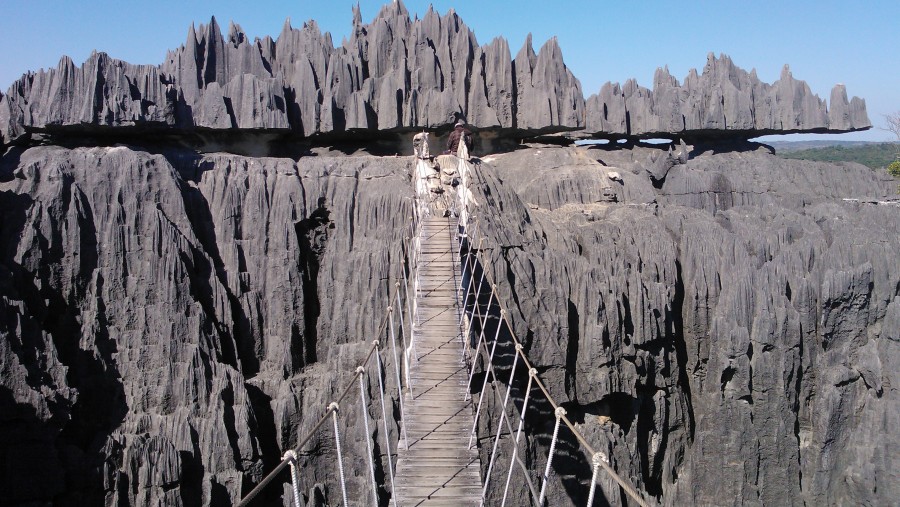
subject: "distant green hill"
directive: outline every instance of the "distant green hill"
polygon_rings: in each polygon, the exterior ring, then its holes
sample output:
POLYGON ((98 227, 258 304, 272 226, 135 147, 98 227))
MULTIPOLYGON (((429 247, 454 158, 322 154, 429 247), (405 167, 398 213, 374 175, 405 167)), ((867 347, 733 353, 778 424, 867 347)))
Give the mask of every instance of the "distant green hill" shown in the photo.
POLYGON ((836 162, 840 161, 849 162, 857 162, 873 169, 883 168, 895 160, 900 154, 900 143, 867 143, 856 145, 840 145, 791 151, 776 149, 777 156, 790 159, 800 159, 818 161, 836 162))

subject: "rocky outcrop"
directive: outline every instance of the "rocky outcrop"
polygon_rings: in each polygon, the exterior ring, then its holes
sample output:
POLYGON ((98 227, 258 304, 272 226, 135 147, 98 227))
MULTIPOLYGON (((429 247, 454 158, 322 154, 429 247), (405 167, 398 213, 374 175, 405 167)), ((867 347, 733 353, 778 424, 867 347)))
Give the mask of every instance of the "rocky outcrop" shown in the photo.
MULTIPOLYGON (((857 198, 880 200, 895 191, 895 183, 859 164, 836 165, 779 159, 760 147, 721 153, 694 148, 689 159, 671 166, 661 183, 649 177, 647 163, 667 156, 663 149, 581 149, 545 147, 489 157, 480 167, 484 178, 478 197, 491 206, 492 220, 480 223, 487 236, 484 249, 517 333, 553 393, 595 447, 607 453, 620 474, 667 505, 883 504, 898 496, 897 459, 885 451, 900 444, 893 428, 900 403, 897 388, 897 316, 900 311, 900 207, 844 200, 857 198), (620 173, 621 183, 605 177, 611 170, 620 173)), ((550 505, 580 505, 585 500, 590 471, 572 438, 565 436, 555 464, 560 475, 550 483, 550 505)), ((535 402, 527 445, 520 454, 531 457, 534 470, 542 471, 554 417, 548 406, 535 402)), ((626 504, 612 479, 603 478, 605 500, 614 506, 626 504)), ((518 487, 516 503, 527 503, 527 490, 518 487)), ((521 404, 524 375, 514 396, 521 404)), ((492 404, 487 411, 497 420, 500 408, 492 404)), ((503 484, 505 467, 491 479, 503 484)), ((509 462, 509 439, 500 446, 509 462)))
MULTIPOLYGON (((410 159, 360 154, 376 147, 349 140, 445 126, 459 114, 503 140, 585 127, 595 137, 746 137, 770 132, 855 130, 868 126, 864 103, 836 86, 829 107, 788 74, 769 86, 720 57, 681 84, 660 70, 652 92, 633 83, 606 87, 586 104, 554 38, 535 53, 529 38, 514 58, 503 38, 482 46, 454 12, 411 20, 401 2, 393 2, 368 25, 355 10, 352 35, 338 47, 311 22, 253 42, 233 23, 224 37, 216 22, 190 30, 187 41, 158 66, 135 66, 95 52, 80 68, 65 57, 56 69, 26 74, 0 100, 0 415, 0 483, 15 485, 0 495, 0 505, 227 505, 249 491, 316 422, 375 339, 403 258, 399 251, 411 210, 410 159), (317 136, 288 158, 233 155, 225 152, 272 153, 256 145, 317 136), (200 150, 184 148, 195 133, 228 133, 200 150), (119 132, 166 132, 167 136, 132 136, 144 145, 115 144, 119 132), (52 132, 41 147, 24 143, 30 132, 52 132), (95 147, 96 139, 69 134, 114 134, 95 147)), ((900 370, 900 209, 887 198, 897 184, 859 165, 781 160, 757 144, 717 142, 658 149, 631 143, 591 147, 527 147, 483 158, 476 173, 486 256, 515 330, 544 381, 588 439, 628 481, 665 504, 887 504, 900 496, 897 459, 900 370)), ((311 505, 335 504, 340 496, 333 435, 323 430, 303 448, 301 486, 311 505)), ((547 505, 584 504, 590 470, 572 436, 563 430, 547 505)), ((360 462, 368 440, 374 444, 376 480, 384 484, 383 430, 396 442, 397 398, 390 427, 365 430, 356 402, 341 405, 344 455, 360 462)), ((521 455, 540 479, 554 419, 547 403, 533 398, 521 455)), ((348 473, 348 496, 367 499, 369 476, 348 473)), ((603 476, 602 493, 611 505, 626 504, 613 481, 603 476)), ((290 496, 274 485, 263 493, 262 504, 288 504, 290 496)), ((488 399, 480 432, 488 436, 500 408, 488 399)), ((523 481, 513 481, 512 504, 528 504, 523 481)), ((492 484, 504 484, 506 466, 496 466, 492 484)), ((498 462, 509 463, 508 440, 498 462)))
MULTIPOLYGON (((407 159, 368 157, 309 157, 297 162, 287 159, 252 159, 228 155, 195 156, 179 153, 156 155, 127 147, 67 149, 44 146, 3 158, 4 167, 13 164, 18 177, 0 185, 2 256, 0 263, 0 450, 3 483, 22 485, 6 492, 2 504, 15 505, 54 500, 59 504, 175 505, 232 504, 306 433, 358 364, 376 333, 398 270, 398 248, 409 207, 408 166, 407 159)), ((331 434, 320 436, 304 459, 317 475, 304 477, 306 491, 320 482, 337 487, 331 434)), ((350 427, 344 451, 362 457, 366 445, 358 406, 346 405, 340 413, 350 427)), ((365 474, 349 481, 358 497, 368 486, 365 474)))
POLYGON ((135 127, 184 130, 223 129, 286 130, 302 136, 364 132, 407 131, 445 127, 462 117, 481 128, 517 131, 525 135, 583 128, 584 101, 579 82, 565 66, 557 40, 551 39, 535 54, 529 37, 514 61, 506 41, 500 38, 480 47, 473 33, 453 10, 441 17, 430 8, 421 20, 411 20, 401 1, 385 5, 370 24, 363 24, 358 6, 354 11, 352 35, 337 48, 312 20, 298 29, 286 22, 276 41, 268 37, 250 41, 238 25, 231 24, 225 37, 214 17, 208 25, 191 26, 185 44, 169 53, 162 65, 131 65, 96 52, 79 68, 66 56, 55 69, 28 73, 13 84, 0 104, 0 134, 6 144, 20 137, 29 129, 83 129, 87 127, 135 127))
POLYGON ((240 27, 232 22, 225 36, 214 17, 208 25, 191 26, 185 44, 170 52, 161 65, 132 65, 95 52, 80 68, 65 56, 55 69, 26 73, 0 97, 0 143, 9 144, 32 132, 105 132, 109 130, 184 132, 251 130, 318 138, 323 142, 447 127, 461 117, 481 129, 519 138, 569 131, 596 138, 746 138, 775 133, 804 132, 846 132, 871 128, 863 99, 849 98, 843 85, 834 86, 828 105, 785 68, 780 79, 771 85, 734 65, 728 56, 710 56, 701 75, 692 69, 682 85, 664 69, 657 69, 652 92, 630 79, 623 85, 607 83, 585 102, 579 82, 566 66, 556 38, 551 39, 535 54, 530 35, 513 59, 507 42, 500 37, 480 47, 474 34, 453 10, 440 17, 431 7, 421 19, 412 19, 401 1, 385 5, 371 23, 364 25, 358 6, 354 11, 351 35, 337 48, 312 20, 294 29, 288 20, 276 40, 268 36, 250 41, 240 27))
POLYGON ((662 138, 682 137, 690 139, 716 137, 747 138, 776 133, 807 132, 847 132, 871 128, 864 100, 854 97, 848 101, 845 87, 839 84, 831 91, 830 106, 813 94, 806 82, 795 80, 787 65, 782 71, 780 79, 770 85, 759 80, 754 69, 749 73, 735 66, 729 56, 709 54, 705 68, 700 76, 693 68, 681 85, 666 69, 656 69, 652 91, 638 85, 635 80, 629 80, 624 85, 605 83, 598 94, 587 98, 585 130, 599 137, 662 138))
MULTIPOLYGON (((483 223, 485 253, 516 331, 545 382, 594 446, 608 454, 616 471, 664 504, 883 503, 897 497, 896 434, 900 266, 896 256, 900 207, 880 204, 896 185, 864 167, 778 159, 761 147, 711 151, 683 146, 673 150, 612 146, 605 148, 530 148, 483 158, 476 198, 493 218, 483 223), (661 159, 666 175, 652 176, 661 159)), ((9 492, 3 503, 228 504, 247 491, 315 421, 367 349, 397 274, 392 271, 409 208, 408 159, 318 152, 298 160, 172 151, 161 155, 121 146, 100 148, 39 147, 13 150, 2 158, 0 253, 0 455, 5 463, 3 482, 27 485, 9 492)), ((590 474, 574 440, 564 431, 549 491, 553 505, 583 504, 590 474)), ((332 502, 338 493, 333 440, 323 431, 306 448, 302 490, 332 502)), ((548 405, 535 398, 522 454, 537 475, 543 468, 553 419, 548 405)), ((364 456, 366 436, 354 402, 341 407, 345 456, 364 456)), ((361 472, 349 478, 350 496, 364 498, 369 477, 361 472)), ((603 478, 603 494, 612 505, 625 504, 610 478, 603 478)), ((278 503, 284 492, 270 487, 267 502, 278 503)), ((503 484, 506 468, 497 466, 492 483, 503 484)), ((527 503, 525 488, 515 487, 515 503, 527 503)), ((489 400, 485 410, 495 421, 499 408, 489 400)), ((482 419, 482 432, 491 434, 490 418, 482 419)), ((500 462, 510 459, 506 440, 500 462)))

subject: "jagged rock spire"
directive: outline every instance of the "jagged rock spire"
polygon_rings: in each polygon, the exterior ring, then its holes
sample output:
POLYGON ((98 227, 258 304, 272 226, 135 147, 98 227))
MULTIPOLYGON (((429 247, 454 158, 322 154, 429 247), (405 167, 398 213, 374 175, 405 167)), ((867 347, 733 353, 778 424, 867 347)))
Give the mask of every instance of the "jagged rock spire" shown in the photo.
POLYGON ((737 67, 728 55, 709 53, 702 75, 692 68, 682 85, 665 70, 657 69, 652 90, 641 87, 631 80, 623 87, 608 83, 587 100, 586 130, 599 136, 648 138, 677 136, 684 137, 754 137, 767 134, 791 132, 842 132, 870 128, 871 124, 866 114, 864 101, 855 97, 847 102, 845 90, 835 88, 831 95, 831 112, 824 101, 814 95, 807 84, 794 78, 787 64, 782 69, 780 79, 771 85, 759 81, 755 69, 749 73, 737 67))
POLYGON ((226 41, 214 16, 207 25, 190 25, 184 46, 170 52, 161 66, 134 66, 114 59, 90 60, 82 66, 44 72, 36 82, 24 76, 0 99, 0 142, 8 143, 29 128, 88 123, 109 126, 152 124, 169 128, 289 129, 306 136, 364 130, 414 130, 446 127, 462 116, 479 128, 501 128, 515 137, 580 129, 601 137, 703 136, 712 134, 747 137, 772 132, 845 131, 870 127, 862 99, 845 100, 846 91, 832 92, 833 112, 785 67, 780 80, 770 86, 735 66, 727 56, 710 54, 701 76, 692 69, 681 86, 666 70, 656 73, 652 92, 631 80, 623 86, 607 84, 585 103, 579 82, 566 66, 557 39, 551 38, 535 53, 530 33, 513 60, 506 40, 498 39, 480 47, 475 36, 453 9, 441 17, 430 6, 422 19, 411 19, 405 5, 400 0, 383 6, 370 24, 364 24, 359 3, 352 8, 353 34, 337 48, 312 20, 295 29, 288 18, 278 38, 249 41, 239 25, 230 22, 226 41), (109 88, 115 82, 123 82, 121 89, 109 88), (103 79, 89 79, 99 72, 103 79))

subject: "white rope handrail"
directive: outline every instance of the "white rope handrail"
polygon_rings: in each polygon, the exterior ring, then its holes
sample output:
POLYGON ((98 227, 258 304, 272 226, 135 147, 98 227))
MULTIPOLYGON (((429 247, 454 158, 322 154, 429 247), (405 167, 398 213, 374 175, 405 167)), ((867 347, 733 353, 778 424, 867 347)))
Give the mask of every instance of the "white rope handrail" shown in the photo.
POLYGON ((283 460, 288 461, 290 466, 291 486, 294 504, 295 507, 302 507, 302 506, 299 488, 299 479, 297 459, 297 453, 292 449, 290 449, 284 453, 283 460))
POLYGON ((519 423, 516 434, 515 440, 513 444, 513 454, 508 471, 501 507, 505 507, 511 480, 518 451, 518 446, 524 427, 525 415, 527 411, 529 398, 531 393, 532 386, 534 378, 537 374, 536 370, 533 368, 529 370, 529 376, 522 407, 520 411, 519 423))
POLYGON ((555 452, 559 430, 562 418, 566 413, 565 409, 561 407, 557 407, 554 412, 555 414, 555 423, 550 446, 548 453, 548 457, 544 473, 542 477, 542 484, 538 501, 538 507, 543 507, 543 504, 546 492, 547 484, 555 452))
MULTIPOLYGON (((457 321, 458 325, 457 330, 462 341, 466 342, 466 335, 462 333, 464 327, 464 310, 461 299, 462 278, 465 268, 462 264, 459 248, 452 248, 454 239, 454 235, 449 225, 452 225, 448 216, 448 228, 447 230, 451 244, 451 261, 454 266, 461 266, 461 270, 458 277, 456 269, 452 270, 453 282, 454 280, 457 321)), ((467 350, 464 345, 460 351, 460 361, 465 363, 467 356, 467 350)))
MULTIPOLYGON (((388 431, 387 412, 384 399, 385 387, 382 382, 383 368, 380 353, 380 341, 376 339, 336 400, 330 404, 321 417, 305 435, 294 448, 286 452, 277 466, 271 471, 238 503, 236 507, 245 507, 279 474, 286 468, 291 467, 292 495, 295 504, 300 505, 299 472, 294 468, 298 466, 297 455, 321 428, 331 415, 334 426, 342 484, 344 479, 342 459, 340 452, 339 432, 336 412, 341 402, 346 398, 359 377, 361 383, 367 363, 371 361, 373 356, 377 356, 378 370, 379 392, 381 400, 388 465, 391 482, 391 494, 394 498, 394 487, 393 466, 388 431)), ((403 396, 399 370, 400 364, 396 352, 392 306, 388 306, 378 327, 377 335, 381 336, 387 329, 388 323, 390 323, 394 348, 394 367, 399 399, 401 420, 405 421, 403 406, 403 396)), ((399 255, 401 259, 405 257, 410 269, 414 269, 417 263, 415 248, 406 248, 406 244, 401 240, 399 255)), ((417 239, 420 225, 418 218, 418 205, 414 203, 413 214, 410 218, 409 233, 404 237, 408 240, 412 237, 417 239)), ((402 308, 400 289, 398 281, 395 285, 395 293, 391 293, 387 300, 390 304, 396 297, 398 305, 402 308)), ((407 277, 402 265, 400 275, 403 279, 407 301, 409 305, 409 285, 413 280, 407 277)), ((370 450, 370 465, 374 482, 374 464, 371 460, 374 453, 370 450)), ((342 492, 345 505, 347 500, 344 483, 342 486, 342 492)), ((374 502, 378 503, 377 485, 374 502)), ((405 440, 408 448, 404 425, 402 425, 405 440)), ((363 413, 367 410, 363 400, 363 413)))
MULTIPOLYGON (((468 275, 468 281, 465 287, 460 282, 459 293, 465 291, 465 293, 460 310, 461 316, 461 328, 463 332, 464 358, 467 364, 471 367, 473 362, 477 360, 477 347, 474 358, 470 340, 473 318, 470 318, 467 313, 469 297, 470 293, 472 293, 471 288, 474 284, 473 275, 474 274, 472 260, 472 256, 467 254, 465 263, 461 263, 461 258, 463 250, 463 243, 459 240, 459 248, 457 256, 462 266, 462 272, 464 280, 468 275)), ((470 397, 471 377, 470 377, 464 400, 468 401, 470 397)), ((483 271, 477 285, 480 287, 484 279, 483 271)), ((474 314, 474 304, 472 313, 474 314)))
MULTIPOLYGON (((490 482, 491 473, 495 460, 501 434, 500 424, 499 423, 495 435, 492 451, 490 456, 489 463, 485 476, 482 494, 482 499, 486 498, 487 492, 490 482)), ((507 385, 507 389, 500 410, 501 423, 506 416, 506 407, 509 400, 518 362, 519 356, 515 355, 512 367, 510 371, 510 379, 507 385)), ((474 434, 475 428, 472 429, 474 434)), ((482 392, 482 397, 485 395, 482 392)))
POLYGON ((344 471, 341 447, 340 433, 338 424, 337 415, 339 410, 339 406, 337 402, 333 402, 329 407, 332 417, 336 449, 338 464, 340 483, 344 507, 348 505, 346 486, 346 480, 344 471))
MULTIPOLYGON (((526 484, 529 488, 533 497, 537 497, 537 492, 535 491, 534 486, 528 473, 528 469, 522 460, 517 455, 514 459, 519 464, 523 471, 526 484)), ((510 421, 508 417, 506 417, 505 409, 500 413, 502 414, 500 422, 506 424, 506 429, 511 436, 514 433, 512 429, 510 421)), ((498 377, 492 362, 488 364, 489 374, 492 378, 497 379, 498 377)), ((482 346, 485 353, 486 353, 486 343, 483 343, 482 346)), ((492 389, 493 393, 497 389, 492 389)), ((476 425, 477 423, 477 416, 476 418, 476 425)), ((492 382, 492 388, 494 387, 492 382)), ((483 395, 482 397, 479 399, 483 399, 483 395)))
MULTIPOLYGON (((383 421, 384 432, 383 432, 386 449, 386 453, 388 464, 388 470, 391 483, 391 494, 392 498, 396 498, 395 492, 395 484, 389 434, 388 427, 388 422, 384 394, 385 391, 383 386, 382 377, 384 374, 380 355, 376 353, 376 362, 378 370, 377 376, 383 421)), ((374 345, 378 348, 379 341, 375 340, 374 345)))
MULTIPOLYGON (((329 405, 321 417, 313 427, 299 442, 293 449, 295 456, 306 445, 328 420, 329 417, 333 415, 333 411, 339 406, 338 404, 346 398, 353 386, 357 381, 358 372, 354 372, 336 401, 329 405)), ((288 456, 287 458, 283 457, 280 463, 260 481, 261 482, 237 504, 237 507, 244 507, 250 502, 282 471, 290 465, 291 461, 288 456)), ((379 349, 376 341, 370 348, 361 365, 364 366, 370 361, 373 355, 377 355, 379 349)), ((380 333, 384 331, 384 326, 386 319, 382 322, 380 333)))
MULTIPOLYGON (((412 327, 413 317, 414 316, 413 303, 415 298, 410 298, 409 281, 406 269, 401 265, 401 273, 403 280, 403 285, 405 292, 407 310, 407 314, 409 317, 410 323, 410 327, 412 327)), ((407 258, 409 260, 411 270, 414 265, 414 261, 412 258, 412 252, 407 252, 407 258)), ((406 241, 409 242, 410 238, 406 236, 406 241)))
MULTIPOLYGON (((623 480, 607 462, 601 461, 600 465, 619 485, 630 496, 642 507, 649 507, 647 501, 630 485, 623 480)), ((581 433, 567 417, 563 415, 562 420, 572 432, 578 441, 585 449, 589 455, 593 456, 597 451, 589 444, 581 433)), ((555 410, 559 406, 539 377, 535 382, 539 388, 555 410)), ((507 321, 507 326, 513 343, 517 345, 521 344, 516 336, 514 331, 507 321)), ((520 355, 528 368, 533 367, 524 352, 516 352, 520 355)), ((490 273, 487 273, 486 277, 491 278, 490 273)), ((494 286, 493 282, 491 279, 491 285, 494 286)))
POLYGON ((602 453, 598 452, 592 456, 592 476, 588 499, 586 505, 587 507, 591 507, 593 506, 599 471, 602 464, 606 461, 606 457, 602 453))
MULTIPOLYGON (((469 397, 469 392, 471 388, 471 382, 474 375, 474 368, 478 355, 478 350, 485 338, 486 324, 489 315, 484 314, 483 316, 479 305, 478 308, 478 312, 481 317, 480 322, 480 328, 479 339, 476 346, 476 355, 473 361, 472 368, 470 372, 469 379, 467 384, 465 401, 468 401, 469 397)), ((488 303, 488 309, 493 301, 493 290, 488 303)), ((498 321, 497 334, 499 335, 500 326, 498 321)), ((501 310, 501 320, 503 317, 503 310, 501 310)), ((495 336, 495 344, 496 342, 497 336, 495 336)), ((476 298, 476 307, 478 304, 476 298)))
MULTIPOLYGON (((478 402, 475 416, 475 420, 470 436, 468 447, 472 449, 472 443, 477 431, 477 427, 484 397, 483 395, 487 386, 488 379, 492 376, 488 374, 488 369, 493 370, 493 360, 497 345, 498 340, 495 338, 488 358, 487 367, 485 370, 485 375, 481 391, 481 395, 478 402)), ((476 354, 480 352, 480 348, 484 344, 483 340, 480 340, 476 354)), ((496 332, 499 334, 499 325, 496 332)))
MULTIPOLYGON (((394 328, 393 309, 392 307, 388 307, 389 320, 390 324, 391 346, 395 364, 395 372, 399 402, 399 407, 401 415, 401 419, 405 420, 405 417, 402 388, 399 370, 399 358, 396 345, 396 333, 394 328)), ((406 449, 409 449, 408 437, 405 429, 405 425, 403 425, 403 436, 406 449)), ((409 383, 409 379, 407 376, 407 384, 409 383)))
POLYGON ((375 470, 373 456, 372 443, 370 437, 369 421, 367 407, 364 383, 365 379, 365 367, 359 366, 357 370, 359 381, 361 409, 361 413, 364 423, 367 452, 367 457, 373 490, 373 500, 375 507, 378 507, 378 487, 375 475, 375 470))

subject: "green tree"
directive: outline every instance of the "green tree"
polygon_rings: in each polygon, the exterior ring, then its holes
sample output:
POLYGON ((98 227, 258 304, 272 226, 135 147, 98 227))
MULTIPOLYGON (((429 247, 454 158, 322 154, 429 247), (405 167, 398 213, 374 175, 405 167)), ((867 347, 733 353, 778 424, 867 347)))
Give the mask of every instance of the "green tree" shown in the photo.
POLYGON ((896 160, 888 165, 887 168, 888 173, 894 177, 900 179, 900 160, 896 160))

